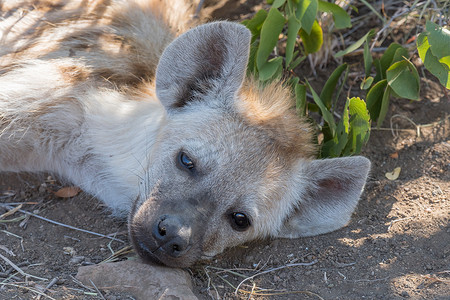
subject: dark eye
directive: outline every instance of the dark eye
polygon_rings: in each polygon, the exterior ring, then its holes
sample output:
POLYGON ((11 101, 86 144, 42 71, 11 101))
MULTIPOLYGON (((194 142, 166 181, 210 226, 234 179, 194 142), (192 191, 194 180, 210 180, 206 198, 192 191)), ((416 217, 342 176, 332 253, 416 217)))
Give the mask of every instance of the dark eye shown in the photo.
POLYGON ((248 217, 243 213, 237 212, 231 214, 231 218, 232 226, 235 230, 239 231, 243 231, 247 230, 250 226, 250 222, 248 217))
POLYGON ((179 166, 189 170, 192 170, 195 166, 192 160, 185 152, 181 151, 180 151, 177 158, 179 166))

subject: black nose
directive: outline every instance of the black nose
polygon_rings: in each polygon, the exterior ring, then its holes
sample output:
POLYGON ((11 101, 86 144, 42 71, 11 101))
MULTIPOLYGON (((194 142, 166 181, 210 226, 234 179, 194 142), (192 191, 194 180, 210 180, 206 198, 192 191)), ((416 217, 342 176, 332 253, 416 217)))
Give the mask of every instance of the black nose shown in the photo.
POLYGON ((177 216, 173 216, 163 215, 153 224, 152 234, 157 244, 158 248, 162 250, 167 255, 174 257, 179 257, 185 254, 189 250, 189 246, 191 234, 191 228, 185 224, 183 222, 181 218, 177 216))

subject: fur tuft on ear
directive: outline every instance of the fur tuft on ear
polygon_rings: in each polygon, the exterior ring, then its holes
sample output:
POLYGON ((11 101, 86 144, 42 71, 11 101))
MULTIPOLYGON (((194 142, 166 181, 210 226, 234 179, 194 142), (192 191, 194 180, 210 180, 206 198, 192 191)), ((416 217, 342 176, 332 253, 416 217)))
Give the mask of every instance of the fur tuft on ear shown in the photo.
POLYGON ((294 181, 299 189, 293 192, 296 196, 295 210, 287 218, 277 237, 293 238, 318 235, 336 230, 344 226, 348 223, 353 212, 358 202, 370 169, 370 161, 366 158, 359 156, 354 157, 349 157, 311 161, 305 166, 301 166, 298 176, 294 181))
POLYGON ((168 110, 182 107, 192 101, 200 99, 202 95, 212 94, 217 101, 226 101, 226 99, 233 98, 241 86, 245 76, 249 53, 249 46, 251 35, 248 29, 242 25, 230 22, 214 22, 197 27, 183 34, 176 39, 164 50, 156 72, 156 92, 160 101, 168 110))

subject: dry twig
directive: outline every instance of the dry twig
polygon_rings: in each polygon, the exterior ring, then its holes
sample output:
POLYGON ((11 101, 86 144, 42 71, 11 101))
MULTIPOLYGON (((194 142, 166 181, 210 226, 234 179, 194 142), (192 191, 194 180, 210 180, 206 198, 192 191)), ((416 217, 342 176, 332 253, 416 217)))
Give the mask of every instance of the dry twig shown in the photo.
MULTIPOLYGON (((74 230, 105 238, 106 238, 117 241, 121 243, 126 243, 122 240, 111 236, 102 234, 87 230, 78 228, 73 226, 58 222, 38 215, 21 209, 18 210, 18 211, 25 214, 32 216, 50 223, 64 227, 74 230)), ((10 206, 2 204, 0 204, 0 205, 9 209, 13 209, 10 206)))
POLYGON ((235 295, 237 295, 237 291, 238 292, 241 285, 245 282, 249 280, 253 279, 258 276, 272 272, 286 268, 290 267, 301 266, 310 266, 315 264, 319 261, 316 260, 314 260, 308 263, 297 263, 289 264, 282 266, 266 270, 255 274, 251 276, 246 278, 239 283, 235 290, 235 295))

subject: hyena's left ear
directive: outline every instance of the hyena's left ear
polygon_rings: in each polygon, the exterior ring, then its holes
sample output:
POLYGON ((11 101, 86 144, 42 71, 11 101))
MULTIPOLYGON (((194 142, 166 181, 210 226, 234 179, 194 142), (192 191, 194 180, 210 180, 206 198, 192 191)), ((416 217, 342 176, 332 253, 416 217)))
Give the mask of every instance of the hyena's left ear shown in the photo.
POLYGON ((287 216, 284 225, 278 235, 279 237, 292 238, 317 235, 333 231, 347 225, 359 199, 367 178, 370 167, 370 161, 363 156, 319 160, 315 160, 301 165, 299 172, 294 180, 296 183, 295 191, 291 195, 294 199, 296 207, 291 215, 287 216))
POLYGON ((212 94, 209 98, 220 101, 233 98, 241 86, 245 75, 249 54, 250 32, 242 25, 230 22, 216 22, 203 25, 190 30, 177 38, 164 50, 156 72, 156 93, 162 104, 169 110, 183 106, 195 99, 202 99, 201 95, 212 94))

